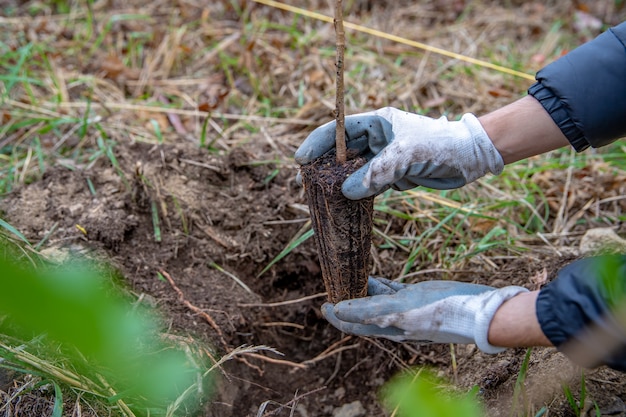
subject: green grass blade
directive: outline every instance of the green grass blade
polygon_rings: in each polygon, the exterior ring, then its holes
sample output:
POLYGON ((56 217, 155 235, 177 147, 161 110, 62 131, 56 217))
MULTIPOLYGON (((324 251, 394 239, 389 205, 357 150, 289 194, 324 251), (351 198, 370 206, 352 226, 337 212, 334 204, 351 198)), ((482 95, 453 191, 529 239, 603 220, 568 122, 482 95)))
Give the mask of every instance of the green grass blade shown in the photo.
POLYGON ((528 348, 527 350, 514 386, 513 399, 511 411, 511 415, 517 411, 519 404, 519 397, 523 394, 524 388, 524 382, 527 376, 528 368, 529 363, 532 352, 532 348, 528 348))
POLYGON ((203 121, 201 128, 200 135, 199 143, 201 148, 207 147, 206 146, 206 141, 207 129, 209 121, 209 117, 206 117, 203 121))
POLYGON ((562 389, 567 400, 570 406, 574 412, 576 416, 580 416, 580 410, 578 405, 572 393, 570 388, 566 385, 562 385, 562 389))
POLYGON ((157 138, 158 143, 161 144, 165 141, 164 140, 160 125, 159 124, 156 119, 150 119, 150 122, 153 128, 155 135, 157 138))
POLYGON ((55 381, 51 381, 54 386, 55 392, 55 397, 53 409, 52 413, 52 417, 62 417, 63 415, 63 395, 62 391, 60 387, 55 381))
POLYGON ((154 236, 156 242, 161 242, 161 232, 159 216, 158 209, 156 202, 153 201, 151 205, 152 217, 154 236))
POLYGON ((24 81, 22 77, 18 77, 18 74, 21 70, 27 58, 31 53, 31 51, 33 46, 32 42, 18 49, 19 56, 18 61, 12 68, 10 74, 6 76, 6 80, 5 93, 3 99, 7 98, 11 90, 16 83, 20 81, 24 81))
POLYGON ((272 266, 289 254, 293 250, 306 240, 313 236, 314 232, 313 229, 310 229, 298 237, 298 233, 295 238, 288 244, 286 248, 281 251, 256 277, 259 277, 269 270, 272 266))
POLYGON ((418 244, 412 251, 408 258, 406 263, 403 269, 403 275, 406 275, 412 268, 416 260, 419 255, 425 248, 419 243, 427 239, 441 229, 459 213, 458 209, 451 212, 434 227, 427 230, 420 235, 418 239, 418 244))
POLYGON ((14 235, 24 242, 30 246, 31 246, 31 244, 25 236, 14 227, 12 225, 0 218, 0 227, 5 229, 6 230, 10 233, 14 235))
POLYGON ((56 230, 58 226, 58 222, 55 222, 50 229, 41 240, 41 241, 37 243, 34 247, 34 249, 38 251, 56 230))
POLYGON ((579 406, 580 409, 584 408, 585 405, 587 392, 586 387, 586 383, 584 370, 582 370, 581 373, 581 388, 579 406))

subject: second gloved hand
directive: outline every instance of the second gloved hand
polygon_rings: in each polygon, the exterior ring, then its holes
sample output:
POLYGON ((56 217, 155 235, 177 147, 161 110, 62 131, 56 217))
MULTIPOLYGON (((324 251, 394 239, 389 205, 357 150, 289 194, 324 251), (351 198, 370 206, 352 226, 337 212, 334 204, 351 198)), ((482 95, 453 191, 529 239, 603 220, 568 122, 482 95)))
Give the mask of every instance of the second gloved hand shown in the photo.
MULTIPOLYGON (((346 197, 355 200, 378 194, 391 186, 399 190, 405 190, 419 186, 441 189, 458 188, 489 173, 500 174, 504 165, 502 158, 475 115, 465 114, 460 121, 448 121, 445 117, 434 119, 388 107, 374 111, 346 117, 345 124, 347 146, 366 158, 368 162, 345 181, 341 189, 346 197)), ((313 161, 334 148, 335 144, 335 122, 333 121, 314 130, 296 151, 294 160, 302 165, 313 161)))
POLYGON ((522 292, 529 291, 522 287, 510 286, 498 289, 488 286, 450 281, 427 281, 414 284, 402 284, 382 278, 370 278, 368 284, 368 297, 344 301, 334 304, 327 303, 322 306, 322 314, 332 325, 343 332, 356 335, 382 337, 396 341, 415 341, 429 343, 475 343, 481 351, 488 353, 497 353, 505 349, 490 344, 488 340, 489 326, 498 308, 507 300, 522 292))

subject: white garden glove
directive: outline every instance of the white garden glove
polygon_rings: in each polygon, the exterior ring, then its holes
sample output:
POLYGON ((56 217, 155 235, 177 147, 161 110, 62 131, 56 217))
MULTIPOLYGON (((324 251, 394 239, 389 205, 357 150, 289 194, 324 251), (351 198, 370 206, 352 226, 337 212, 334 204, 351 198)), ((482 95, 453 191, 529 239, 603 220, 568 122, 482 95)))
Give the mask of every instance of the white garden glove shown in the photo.
POLYGON ((322 307, 323 316, 334 326, 343 332, 356 335, 381 337, 400 342, 409 340, 424 343, 474 343, 485 353, 500 353, 504 348, 493 346, 488 341, 488 329, 497 309, 507 300, 520 293, 529 291, 523 287, 509 286, 498 289, 488 286, 450 281, 427 281, 414 284, 401 284, 382 278, 370 278, 368 284, 368 297, 343 301, 336 304, 325 303, 322 307))
MULTIPOLYGON (((444 117, 435 119, 387 107, 375 111, 346 117, 345 124, 347 147, 356 150, 369 161, 343 182, 342 191, 346 197, 355 200, 378 194, 391 186, 399 190, 405 190, 419 186, 440 189, 458 188, 489 173, 498 174, 502 172, 504 165, 502 157, 475 116, 467 113, 458 121, 449 121, 444 117)), ((314 130, 296 151, 294 160, 302 165, 312 162, 335 147, 335 122, 332 121, 314 130)))

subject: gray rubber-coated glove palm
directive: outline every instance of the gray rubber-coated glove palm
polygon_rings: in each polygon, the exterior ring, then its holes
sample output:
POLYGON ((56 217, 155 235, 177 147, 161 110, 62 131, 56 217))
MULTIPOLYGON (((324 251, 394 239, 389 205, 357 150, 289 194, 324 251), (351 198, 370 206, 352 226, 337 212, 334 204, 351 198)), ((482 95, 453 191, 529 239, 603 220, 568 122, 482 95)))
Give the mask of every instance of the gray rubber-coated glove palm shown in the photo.
POLYGON ((348 334, 381 337, 396 341, 414 341, 426 343, 475 343, 482 352, 495 353, 502 352, 504 348, 493 346, 488 341, 488 329, 497 309, 507 300, 520 293, 529 291, 523 287, 511 286, 498 289, 488 286, 451 281, 427 281, 414 284, 402 284, 382 278, 368 278, 368 297, 343 301, 336 304, 326 303, 322 306, 322 314, 334 327, 348 334))
MULTIPOLYGON (((440 189, 458 188, 489 173, 500 174, 504 165, 502 158, 480 123, 474 115, 467 113, 458 121, 449 121, 444 117, 435 119, 387 107, 375 111, 345 117, 346 145, 368 159, 367 163, 343 182, 342 191, 346 197, 355 200, 378 194, 391 186, 399 190, 405 190, 419 186, 440 189)), ((295 152, 295 161, 304 166, 335 148, 335 122, 332 121, 314 130, 295 152)))

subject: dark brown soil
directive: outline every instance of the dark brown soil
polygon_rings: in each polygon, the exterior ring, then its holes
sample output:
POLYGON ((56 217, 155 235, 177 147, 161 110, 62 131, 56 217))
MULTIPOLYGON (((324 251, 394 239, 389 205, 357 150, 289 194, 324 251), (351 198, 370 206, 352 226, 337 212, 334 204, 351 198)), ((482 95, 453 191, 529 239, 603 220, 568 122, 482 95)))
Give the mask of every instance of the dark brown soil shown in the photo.
MULTIPOLYGON (((282 250, 307 221, 303 191, 295 182, 295 169, 282 167, 276 176, 270 175, 275 166, 250 164, 263 150, 240 148, 221 158, 188 143, 160 146, 124 142, 115 147, 122 174, 103 159, 88 170, 60 168, 50 169, 42 179, 18 190, 0 202, 6 219, 35 243, 49 234, 44 253, 89 253, 110 259, 126 278, 132 291, 157 307, 163 313, 171 333, 195 336, 223 353, 241 345, 267 345, 284 354, 227 361, 216 392, 199 414, 206 416, 387 416, 378 399, 380 386, 400 370, 425 364, 463 388, 477 386, 490 416, 508 415, 512 405, 512 392, 526 350, 512 350, 496 355, 484 355, 473 346, 454 346, 454 363, 449 345, 399 344, 384 340, 346 336, 334 329, 321 317, 319 308, 325 297, 313 240, 309 239, 262 275, 258 274, 282 250), (158 271, 166 271, 186 300, 213 318, 215 326, 188 308, 180 299, 171 283, 158 278, 158 271), (160 239, 156 238, 152 210, 158 210, 160 239), (339 413, 349 403, 354 413, 339 413), (231 277, 236 276, 248 289, 231 277)), ((559 385, 565 380, 575 392, 581 373, 553 349, 537 349, 532 352, 523 404, 529 415, 548 404, 550 416, 572 415, 559 385)), ((493 271, 466 271, 444 277, 501 286, 510 283, 533 287, 528 278, 547 268, 548 280, 571 258, 535 253, 504 261, 493 271)), ((621 374, 603 368, 586 373, 587 395, 605 411, 626 399, 626 381, 621 374)), ((443 273, 425 274, 425 279, 443 278, 443 273)))
POLYGON ((342 163, 338 163, 333 153, 300 168, 309 206, 311 220, 323 278, 329 301, 335 303, 345 300, 367 296, 367 284, 371 266, 370 250, 373 226, 374 196, 356 201, 347 199, 343 194, 341 188, 344 179, 366 163, 364 158, 351 159, 342 163))

